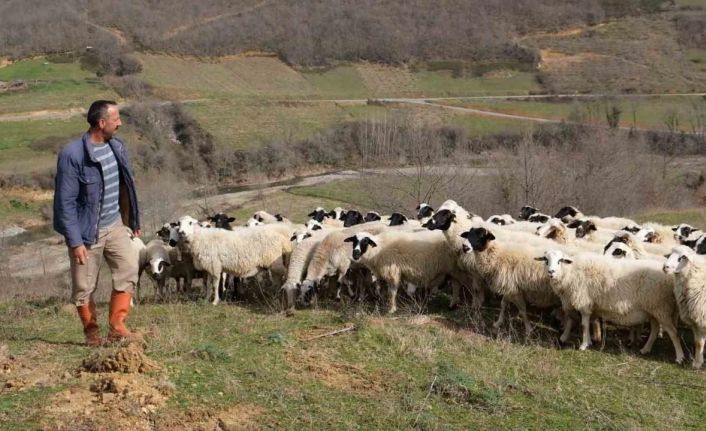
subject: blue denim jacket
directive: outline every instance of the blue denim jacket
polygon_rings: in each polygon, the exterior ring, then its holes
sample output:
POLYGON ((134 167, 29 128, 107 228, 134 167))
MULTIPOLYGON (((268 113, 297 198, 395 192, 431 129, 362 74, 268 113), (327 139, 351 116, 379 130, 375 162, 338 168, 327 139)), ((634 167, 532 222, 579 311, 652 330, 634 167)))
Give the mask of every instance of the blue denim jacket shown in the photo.
MULTIPOLYGON (((101 166, 94 157, 88 133, 84 133, 82 137, 65 146, 58 155, 53 211, 53 226, 56 231, 64 236, 68 247, 74 247, 84 244, 89 245, 97 242, 99 216, 103 190, 103 182, 101 166)), ((134 230, 140 228, 139 213, 135 183, 125 145, 118 138, 113 138, 108 142, 114 153, 119 167, 120 187, 120 210, 123 223, 134 230)))

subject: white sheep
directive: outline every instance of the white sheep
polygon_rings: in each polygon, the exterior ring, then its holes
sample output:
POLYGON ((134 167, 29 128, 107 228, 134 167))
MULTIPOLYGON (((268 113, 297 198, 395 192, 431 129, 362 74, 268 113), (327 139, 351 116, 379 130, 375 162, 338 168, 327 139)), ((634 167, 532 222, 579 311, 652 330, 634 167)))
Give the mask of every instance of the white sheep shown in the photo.
POLYGON ((536 254, 540 252, 542 248, 513 241, 498 240, 493 233, 484 227, 472 228, 460 236, 465 239, 463 249, 464 253, 473 253, 474 257, 473 265, 475 270, 490 283, 491 289, 502 296, 500 314, 493 327, 499 328, 503 324, 507 302, 514 304, 518 309, 523 321, 527 336, 531 333, 532 327, 526 314, 526 306, 528 302, 533 305, 542 308, 558 306, 560 302, 546 279, 543 266, 535 261, 536 254))
POLYGON ((674 233, 674 237, 679 240, 684 241, 695 240, 704 234, 702 230, 694 227, 688 224, 683 223, 671 228, 674 233))
POLYGON ((463 282, 466 277, 457 266, 455 256, 449 248, 442 233, 427 230, 418 232, 393 230, 387 230, 375 235, 364 231, 346 238, 343 242, 351 242, 353 246, 351 256, 353 260, 366 266, 375 277, 387 282, 389 305, 388 313, 393 313, 397 311, 396 299, 398 288, 403 283, 411 284, 414 290, 419 285, 433 290, 438 287, 449 277, 454 278, 457 282, 452 284, 454 290, 451 308, 459 303, 459 293, 458 282, 463 282))
POLYGON ((663 266, 663 272, 674 275, 674 294, 681 319, 692 329, 695 346, 694 357, 692 363, 693 368, 700 368, 703 364, 703 351, 706 338, 706 260, 695 254, 693 250, 685 246, 676 246, 672 251, 663 266))
POLYGON ((306 275, 306 271, 316 248, 320 243, 330 232, 326 230, 308 231, 304 229, 300 239, 298 238, 294 240, 296 244, 290 256, 289 263, 287 269, 287 276, 282 288, 286 296, 287 303, 287 307, 291 309, 295 306, 295 293, 306 275))
POLYGON ((214 292, 214 306, 220 301, 218 286, 221 273, 225 272, 243 278, 256 276, 260 269, 269 269, 279 274, 284 275, 285 270, 283 262, 283 256, 287 250, 291 250, 291 244, 289 238, 269 229, 263 227, 251 228, 238 228, 232 231, 220 229, 205 229, 200 227, 195 219, 185 216, 179 219, 178 226, 179 235, 183 239, 193 258, 195 267, 208 273, 209 277, 207 293, 207 299, 214 292))
POLYGON ((148 242, 140 257, 140 264, 138 274, 138 281, 143 273, 146 269, 149 276, 157 283, 159 296, 163 297, 165 293, 165 284, 171 276, 171 265, 170 252, 172 248, 164 243, 161 239, 155 239, 148 242))
POLYGON ((350 244, 344 243, 344 239, 360 231, 365 230, 372 233, 378 233, 391 228, 380 222, 371 222, 331 232, 316 246, 312 257, 306 271, 306 279, 302 282, 300 292, 300 301, 304 304, 308 304, 310 296, 316 291, 317 287, 324 277, 337 277, 337 290, 336 297, 340 299, 340 292, 343 285, 347 283, 346 274, 351 265, 350 255, 351 249, 350 244))
MULTIPOLYGON (((651 324, 650 336, 641 351, 642 355, 650 352, 658 333, 659 325, 668 333, 675 349, 677 363, 681 363, 684 357, 676 328, 676 315, 677 307, 673 292, 674 281, 662 271, 662 265, 658 262, 650 259, 638 260, 616 260, 610 257, 591 253, 580 253, 570 257, 560 250, 550 249, 536 259, 544 262, 547 276, 554 291, 561 299, 563 309, 568 310, 575 309, 581 314, 582 330, 582 342, 579 350, 585 350, 590 346, 589 323, 592 314, 622 326, 633 326, 649 320, 651 324)), ((568 324, 564 334, 570 331, 568 324)))
POLYGON ((494 215, 489 217, 486 221, 490 223, 496 224, 501 226, 510 225, 516 223, 516 220, 509 214, 501 214, 499 215, 494 215))

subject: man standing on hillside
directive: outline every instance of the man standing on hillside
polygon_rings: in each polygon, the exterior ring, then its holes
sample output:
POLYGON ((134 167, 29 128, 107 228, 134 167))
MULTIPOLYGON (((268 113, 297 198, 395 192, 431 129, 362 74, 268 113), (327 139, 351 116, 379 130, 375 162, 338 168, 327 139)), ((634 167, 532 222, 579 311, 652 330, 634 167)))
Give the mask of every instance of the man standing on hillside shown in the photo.
POLYGON ((125 145, 114 136, 121 124, 120 116, 117 104, 113 101, 97 100, 89 107, 87 118, 90 128, 82 137, 64 147, 58 156, 54 201, 54 229, 65 237, 69 255, 72 281, 72 302, 76 305, 83 327, 87 346, 100 346, 104 341, 100 335, 94 298, 101 262, 104 257, 111 271, 113 288, 110 301, 108 341, 116 341, 132 337, 132 333, 124 326, 138 277, 138 251, 131 243, 133 236, 141 236, 136 188, 125 145))

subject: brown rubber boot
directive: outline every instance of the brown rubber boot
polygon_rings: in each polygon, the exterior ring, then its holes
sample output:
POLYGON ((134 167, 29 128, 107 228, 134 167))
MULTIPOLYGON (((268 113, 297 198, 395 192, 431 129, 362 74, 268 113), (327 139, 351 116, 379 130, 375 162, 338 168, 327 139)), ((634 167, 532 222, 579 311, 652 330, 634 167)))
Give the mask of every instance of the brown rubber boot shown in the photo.
POLYGON ((96 308, 94 303, 88 303, 77 307, 78 314, 82 322, 85 337, 86 345, 93 347, 101 346, 104 342, 100 335, 99 327, 97 323, 97 317, 96 308))
POLYGON ((144 341, 140 334, 133 333, 126 328, 125 323, 130 307, 132 297, 131 293, 112 290, 109 312, 109 327, 108 342, 131 341, 144 341))

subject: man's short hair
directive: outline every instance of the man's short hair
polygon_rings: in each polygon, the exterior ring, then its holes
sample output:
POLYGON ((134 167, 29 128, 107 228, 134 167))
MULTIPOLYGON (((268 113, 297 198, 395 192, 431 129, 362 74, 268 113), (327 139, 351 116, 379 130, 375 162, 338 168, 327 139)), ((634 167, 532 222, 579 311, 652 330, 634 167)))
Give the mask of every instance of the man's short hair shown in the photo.
POLYGON ((100 119, 104 119, 107 118, 107 113, 109 106, 117 106, 117 103, 115 101, 105 100, 98 100, 93 102, 89 108, 87 115, 87 121, 92 129, 97 126, 100 119))

